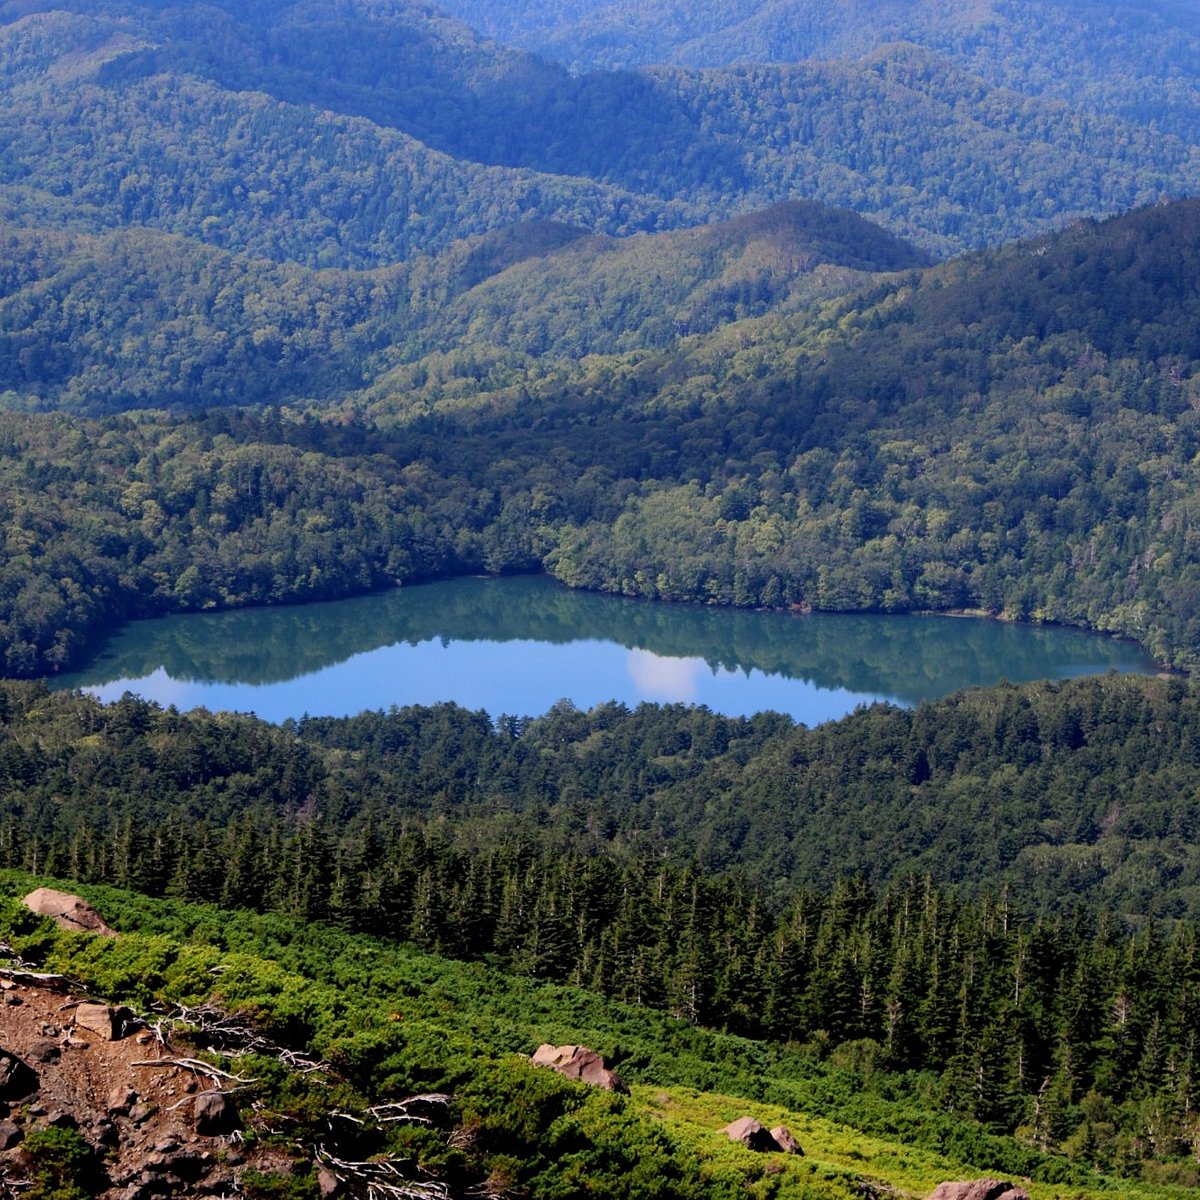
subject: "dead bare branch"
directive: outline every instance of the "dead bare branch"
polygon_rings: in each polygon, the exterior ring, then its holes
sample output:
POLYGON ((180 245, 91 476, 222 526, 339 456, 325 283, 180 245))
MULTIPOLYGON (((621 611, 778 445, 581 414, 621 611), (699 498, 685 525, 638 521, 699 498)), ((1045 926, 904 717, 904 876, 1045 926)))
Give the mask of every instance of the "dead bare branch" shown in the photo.
POLYGON ((210 1047, 223 1053, 249 1054, 253 1053, 275 1058, 290 1069, 304 1074, 328 1072, 329 1063, 291 1048, 284 1047, 263 1036, 245 1019, 226 1012, 213 1005, 204 1004, 196 1006, 178 1005, 171 1010, 166 1018, 175 1026, 185 1026, 199 1032, 210 1047))
POLYGON ((406 1177, 401 1168, 409 1165, 406 1160, 387 1159, 364 1161, 350 1161, 338 1159, 323 1147, 317 1147, 317 1159, 343 1182, 365 1186, 368 1200, 449 1200, 450 1192, 447 1185, 439 1181, 413 1179, 406 1177))
POLYGON ((503 1184, 490 1179, 487 1179, 466 1189, 463 1195, 471 1197, 479 1197, 483 1200, 505 1200, 515 1194, 503 1184))
POLYGON ((9 1176, 6 1169, 5 1175, 0 1176, 0 1200, 14 1200, 32 1188, 33 1184, 32 1180, 27 1178, 14 1178, 9 1176))
POLYGON ((400 1101, 373 1106, 365 1111, 380 1124, 391 1123, 418 1123, 428 1125, 436 1124, 432 1118, 412 1111, 414 1108, 422 1106, 445 1109, 450 1104, 452 1097, 442 1093, 431 1093, 412 1096, 400 1101))
POLYGON ((470 1150, 476 1143, 478 1139, 478 1125, 471 1124, 454 1129, 450 1134, 447 1140, 448 1147, 464 1150, 470 1150))
MULTIPOLYGON (((8 943, 0 942, 0 956, 14 964, 15 968, 26 969, 33 968, 36 964, 22 958, 8 943)), ((24 1181, 18 1181, 18 1186, 27 1186, 24 1181)), ((0 1178, 0 1184, 6 1181, 0 1178)))
POLYGON ((137 1067, 175 1067, 207 1076, 219 1084, 226 1081, 242 1086, 254 1084, 257 1080, 232 1074, 198 1059, 173 1057, 136 1061, 130 1065, 137 1067))
POLYGON ((73 981, 62 975, 29 971, 24 969, 0 967, 0 978, 7 979, 17 984, 26 986, 39 987, 52 991, 66 992, 72 990, 77 986, 73 981))

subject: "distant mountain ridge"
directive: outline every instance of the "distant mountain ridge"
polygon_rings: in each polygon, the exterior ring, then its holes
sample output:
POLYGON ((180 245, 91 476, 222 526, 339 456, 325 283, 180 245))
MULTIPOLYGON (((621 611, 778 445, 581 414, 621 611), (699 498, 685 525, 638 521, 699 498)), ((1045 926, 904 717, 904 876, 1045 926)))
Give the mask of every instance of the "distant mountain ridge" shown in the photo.
POLYGON ((9 407, 58 408, 90 413, 145 407, 202 408, 226 404, 330 402, 365 387, 398 362, 410 363, 434 352, 475 360, 485 352, 556 360, 584 353, 660 347, 728 321, 843 293, 879 272, 928 264, 928 256, 851 213, 796 202, 715 225, 630 239, 596 238, 562 223, 530 222, 452 244, 444 253, 373 271, 321 270, 229 252, 156 230, 132 229, 98 235, 16 229, 0 242, 0 393, 9 407))
POLYGON ((1085 110, 1148 124, 1194 139, 1200 119, 1200 15, 1188 4, 1142 0, 976 0, 958 5, 941 0, 861 0, 831 5, 812 0, 751 0, 648 3, 644 0, 583 2, 550 8, 521 0, 444 0, 441 7, 488 35, 544 54, 579 70, 628 68, 661 64, 708 68, 821 59, 856 60, 889 42, 914 42, 997 86, 1011 87, 1031 97, 1058 98, 1085 110))
MULTIPOLYGON (((931 50, 889 42, 860 62, 571 74, 560 65, 490 42, 432 9, 404 3, 336 5, 329 0, 284 0, 200 10, 111 1, 74 10, 34 2, 0 5, 0 209, 18 224, 89 230, 148 225, 234 251, 314 266, 382 266, 523 220, 551 220, 614 236, 688 226, 801 197, 850 208, 941 255, 1049 228, 1074 216, 1107 214, 1167 196, 1200 192, 1200 150, 1195 136, 1072 107, 1057 99, 998 88, 931 50)), ((1158 92, 1187 84, 1168 77, 1158 92)))

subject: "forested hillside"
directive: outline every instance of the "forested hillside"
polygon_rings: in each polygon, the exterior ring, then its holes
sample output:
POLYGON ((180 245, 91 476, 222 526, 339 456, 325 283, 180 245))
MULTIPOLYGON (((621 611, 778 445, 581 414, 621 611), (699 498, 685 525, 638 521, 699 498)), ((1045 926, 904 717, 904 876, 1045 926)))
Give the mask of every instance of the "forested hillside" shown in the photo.
POLYGON ((895 45, 867 61, 703 71, 603 72, 574 76, 558 66, 497 45, 430 11, 399 3, 356 7, 349 21, 318 0, 208 9, 206 19, 130 1, 80 9, 9 3, 0 12, 0 202, 16 223, 93 231, 138 225, 196 237, 220 248, 317 266, 374 267, 527 217, 567 221, 607 235, 685 225, 798 197, 851 207, 935 251, 946 252, 1048 228, 1069 216, 1106 213, 1200 188, 1200 153, 1194 136, 997 88, 933 55, 895 45))
MULTIPOLYGON (((499 722, 448 706, 270 726, 249 716, 165 711, 129 696, 114 705, 10 683, 2 691, 0 864, 270 915, 256 920, 130 906, 150 932, 185 931, 210 947, 180 953, 165 943, 61 947, 58 964, 139 999, 216 988, 224 1003, 247 1006, 264 1034, 316 1048, 371 1095, 403 1088, 500 1089, 494 1136, 529 1138, 517 1161, 539 1194, 570 1173, 537 1157, 553 1117, 513 1125, 519 1072, 494 1077, 489 1055, 526 1045, 530 987, 441 965, 389 995, 398 1041, 364 1029, 365 1014, 297 979, 281 991, 276 971, 238 958, 216 976, 203 968, 230 953, 272 954, 321 983, 361 989, 365 976, 404 970, 395 941, 531 979, 588 989, 592 996, 559 992, 537 1021, 574 1039, 597 1028, 633 1082, 726 1091, 845 1122, 857 1130, 1086 1191, 1086 1165, 1148 1180, 1193 1182, 1197 940, 1193 776, 1200 694, 1183 682, 1124 678, 984 691, 908 711, 880 706, 810 732, 773 715, 735 721, 687 707, 557 709, 539 720, 499 722), (439 1013, 469 1002, 450 1045, 439 1050, 422 1030, 430 1002, 439 1013), (651 1014, 759 1040, 736 1047, 651 1014), (597 995, 643 1010, 637 1022, 597 995), (377 936, 393 948, 368 949, 361 936, 377 936), (345 1043, 348 1012, 359 1040, 345 1043)), ((724 1195, 716 1180, 675 1191, 666 1194, 724 1195)), ((602 1123, 592 1154, 611 1154, 602 1123)), ((24 953, 46 945, 44 936, 17 942, 24 953)), ((467 1166, 434 1159, 439 1174, 467 1166)))
MULTIPOLYGON (((773 905, 808 887, 828 892, 841 879, 858 876, 883 889, 915 872, 976 895, 1010 884, 1024 910, 1061 911, 1078 902, 1109 907, 1120 918, 1200 916, 1200 859, 1192 835, 1200 815, 1194 778, 1197 696, 1180 682, 1122 678, 982 690, 914 710, 881 706, 808 731, 775 714, 730 720, 697 708, 605 705, 585 713, 561 704, 543 718, 501 720, 448 706, 340 719, 310 719, 278 729, 248 717, 167 714, 131 696, 105 709, 98 701, 10 686, 2 766, 11 789, 1 824, 9 864, 161 891, 171 885, 198 899, 255 907, 300 885, 319 917, 373 895, 389 915, 340 919, 415 921, 415 896, 426 893, 430 925, 458 938, 456 913, 473 912, 486 950, 502 888, 491 883, 472 906, 479 880, 452 865, 456 855, 509 844, 543 856, 603 854, 628 863, 695 864, 705 873, 735 871, 773 905), (440 865, 421 857, 427 839, 451 856, 440 865), (283 842, 306 855, 299 865, 283 842)), ((559 915, 580 937, 599 911, 581 921, 559 915)))
POLYGON ((365 386, 388 366, 437 354, 436 363, 501 358, 511 366, 540 358, 573 359, 584 353, 668 346, 687 333, 706 331, 734 320, 845 293, 879 272, 928 264, 927 256, 851 213, 794 201, 766 211, 692 230, 622 239, 589 237, 580 228, 551 222, 526 222, 450 245, 444 252, 369 271, 321 270, 213 249, 198 241, 142 228, 103 235, 11 230, 0 244, 0 395, 7 407, 100 413, 137 408, 207 409, 215 406, 334 401, 365 386))
POLYGON ((548 7, 521 0, 448 0, 441 6, 475 28, 583 69, 672 63, 696 68, 815 59, 856 60, 888 43, 904 41, 919 45, 999 86, 1010 87, 1029 96, 1057 97, 1088 111, 1120 116, 1194 138, 1200 113, 1200 23, 1193 8, 1183 3, 1096 3, 1092 0, 1056 0, 1035 4, 988 0, 957 6, 933 0, 869 0, 865 3, 829 5, 810 0, 662 3, 633 0, 585 0, 548 7))
MULTIPOLYGON (((35 674, 76 662, 92 633, 126 615, 340 596, 393 582, 456 573, 548 570, 567 584, 659 599, 850 611, 965 608, 1123 632, 1175 665, 1197 661, 1198 564, 1190 536, 1196 487, 1197 202, 1156 207, 1031 243, 885 279, 868 292, 679 339, 669 350, 535 360, 535 337, 559 336, 535 299, 537 277, 606 255, 575 239, 534 268, 518 263, 450 304, 486 329, 491 289, 509 289, 524 353, 463 339, 384 374, 338 412, 212 412, 191 418, 144 415, 95 423, 53 414, 5 418, 1 461, 8 547, 0 612, 7 672, 35 674)), ((704 295, 752 242, 734 239, 729 256, 697 272, 692 296, 704 295)), ((305 338, 296 337, 296 378, 313 388, 323 376, 303 373, 305 338)), ((658 326, 633 309, 628 334, 648 339, 658 326)), ((320 278, 329 296, 356 297, 337 273, 320 278)), ((334 388, 337 359, 320 358, 334 388)), ((581 319, 571 336, 603 327, 581 319)), ((781 243, 765 241, 768 265, 781 243)))
MULTIPOLYGON (((1022 1179, 1034 1200, 1183 1200, 1197 1175, 1185 1157, 1193 1135, 1172 1091, 1118 1105, 1097 1089, 1075 1103, 1061 1084, 1034 1104, 1034 1120, 1015 1137, 980 1124, 958 1105, 974 1088, 940 1089, 930 1074, 888 1074, 874 1042, 781 1046, 698 1027, 640 1004, 623 1004, 584 990, 454 961, 281 913, 260 914, 147 898, 108 887, 85 888, 122 932, 117 940, 64 933, 7 898, 0 916, 0 935, 29 958, 141 1010, 153 1002, 172 1037, 211 1044, 197 1024, 251 1036, 258 1043, 239 1055, 235 1038, 205 1053, 247 1081, 235 1093, 244 1117, 242 1136, 277 1171, 242 1172, 241 1189, 254 1200, 321 1195, 314 1167, 356 1167, 359 1193, 369 1177, 424 1197, 520 1190, 533 1197, 591 1190, 607 1197, 724 1200, 761 1195, 787 1200, 859 1200, 869 1194, 919 1200, 941 1180, 988 1172, 1022 1179), (631 1095, 615 1095, 563 1079, 524 1058, 540 1042, 582 1038, 601 1049, 629 1083, 631 1095), (785 1123, 803 1140, 801 1155, 761 1154, 731 1143, 719 1127, 748 1110, 770 1124, 785 1123), (285 1069, 279 1057, 304 1046, 303 1071, 285 1069), (1052 1147, 1078 1121, 1071 1143, 1075 1162, 1052 1147)), ((1105 931, 1067 934, 1090 987, 1116 982, 1126 1006, 1114 1032, 1123 1048, 1132 1042, 1135 1020, 1150 1015, 1142 983, 1186 962, 1185 944, 1142 939, 1117 955, 1105 931)), ((1015 920, 1002 909, 957 909, 935 892, 912 892, 907 928, 944 950, 943 933, 994 953, 1015 920)), ((71 1200, 94 1196, 96 1153, 82 1135, 60 1129, 37 1147, 38 1174, 71 1200)), ((1051 996, 1036 975, 1045 962, 1048 929, 1013 939, 1021 990, 1013 1009, 1030 1013, 1051 996)), ((820 920, 822 949, 840 943, 839 929, 900 915, 849 896, 836 899, 820 920)), ((43 880, 10 870, 0 882, 7 895, 19 895, 43 880)), ((1168 986, 1151 1002, 1168 1012, 1180 989, 1168 986)))
POLYGON ((261 90, 236 91, 201 73, 142 64, 138 22, 54 13, 32 15, 0 27, 0 131, 6 204, 15 223, 106 229, 143 225, 189 236, 223 248, 313 266, 373 267, 535 214, 617 232, 680 221, 686 207, 666 201, 648 202, 579 177, 559 178, 465 161, 435 150, 400 129, 309 104, 289 103, 261 90))
POLYGON ((598 465, 579 429, 606 428, 604 467, 638 484, 594 520, 565 519, 545 560, 565 582, 661 598, 844 609, 975 608, 1016 617, 1065 620, 1129 633, 1166 658, 1190 662, 1195 642, 1192 553, 1189 549, 1196 311, 1195 267, 1200 208, 1192 202, 1149 209, 1102 225, 1082 224, 1057 237, 953 263, 832 305, 817 318, 769 318, 686 343, 675 354, 587 364, 572 378, 555 377, 517 389, 490 389, 486 379, 431 378, 421 393, 377 387, 376 416, 436 414, 485 435, 514 420, 569 450, 579 467, 598 465))
MULTIPOLYGON (((78 663, 123 618, 332 598, 453 574, 548 572, 567 585, 657 600, 805 611, 964 611, 1122 632, 1175 668, 1200 664, 1200 200, 1200 142, 1200 24, 1190 9, 1078 0, 687 6, 569 0, 551 11, 515 4, 495 31, 552 51, 559 61, 487 39, 490 0, 461 9, 469 24, 407 0, 222 0, 199 8, 123 0, 0 0, 0 675, 0 952, 18 975, 43 966, 110 1000, 239 1024, 259 1050, 234 1074, 257 1164, 237 1184, 253 1200, 316 1200, 316 1163, 341 1163, 343 1194, 375 1197, 916 1200, 952 1174, 1020 1177, 1035 1200, 1178 1200, 1199 1185, 1200 689, 1177 677, 1000 686, 906 709, 880 704, 811 730, 771 712, 736 721, 682 705, 503 715, 440 706, 286 722, 95 699, 32 680, 78 663), (8 899, 51 874, 96 889, 123 936, 99 941, 57 931, 8 899), (549 1040, 593 1043, 633 1084, 631 1096, 599 1095, 520 1058, 549 1040), (717 1132, 747 1110, 798 1129, 807 1154, 757 1156, 717 1132), (407 1121, 414 1095, 439 1117, 407 1121)), ((104 1129, 27 1102, 28 1143, 0 1150, 0 1185, 36 1200, 87 1200, 104 1129)))

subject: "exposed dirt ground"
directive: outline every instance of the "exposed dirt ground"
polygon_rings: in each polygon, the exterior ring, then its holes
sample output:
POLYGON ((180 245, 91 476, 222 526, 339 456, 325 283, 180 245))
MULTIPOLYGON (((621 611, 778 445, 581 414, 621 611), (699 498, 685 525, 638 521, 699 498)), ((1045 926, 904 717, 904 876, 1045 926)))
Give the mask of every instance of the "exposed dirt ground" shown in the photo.
POLYGON ((24 1144, 31 1130, 49 1125, 75 1129, 95 1149, 98 1168, 96 1196, 109 1200, 137 1200, 157 1196, 240 1195, 238 1177, 247 1160, 241 1149, 236 1106, 215 1088, 213 1080, 191 1069, 162 1062, 178 1055, 126 1011, 95 1004, 17 974, 14 979, 0 979, 0 1114, 0 1170, 9 1193, 19 1192, 19 1182, 29 1177, 31 1165, 24 1144))

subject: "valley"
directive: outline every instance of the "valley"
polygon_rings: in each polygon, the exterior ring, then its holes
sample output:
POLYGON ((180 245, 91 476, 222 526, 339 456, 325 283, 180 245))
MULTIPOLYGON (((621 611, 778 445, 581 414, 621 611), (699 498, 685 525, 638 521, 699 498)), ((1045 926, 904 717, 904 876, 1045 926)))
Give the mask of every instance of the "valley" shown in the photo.
MULTIPOLYGON (((0 1189, 37 1200, 215 1194, 256 1197, 926 1200, 942 1182, 992 1179, 1036 1200, 1180 1200, 1200 1186, 1200 791, 1197 787, 1200 625, 1200 26, 1186 5, 1099 0, 724 4, 358 0, 0 2, 0 938, 9 972, 1 1044, 0 1189), (198 1150, 210 1187, 92 1096, 53 1111, 15 1091, 43 1024, 61 1063, 94 1053, 28 981, 30 971, 174 1030, 242 1113, 236 1135, 198 1150), (437 640, 510 655, 433 660, 429 691, 405 692, 416 660, 385 655, 380 693, 360 675, 258 716, 253 694, 180 691, 190 677, 267 682, 437 640), (700 677, 770 672, 842 695, 836 710, 770 703, 759 689, 724 713, 700 677), (590 1046, 631 1085, 628 1095, 591 1089, 529 1061, 541 1044, 590 1046), (19 899, 45 883, 86 894, 121 936, 60 930, 19 899), (797 1134, 803 1154, 750 1150, 720 1132, 744 1115, 797 1134), (561 689, 535 640, 618 655, 570 659, 561 689), (161 674, 168 689, 154 700, 125 691, 161 674), (487 674, 487 698, 443 687, 487 674)), ((146 1125, 166 1145, 178 1096, 146 1125)))

